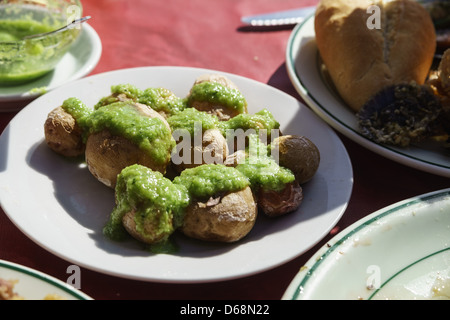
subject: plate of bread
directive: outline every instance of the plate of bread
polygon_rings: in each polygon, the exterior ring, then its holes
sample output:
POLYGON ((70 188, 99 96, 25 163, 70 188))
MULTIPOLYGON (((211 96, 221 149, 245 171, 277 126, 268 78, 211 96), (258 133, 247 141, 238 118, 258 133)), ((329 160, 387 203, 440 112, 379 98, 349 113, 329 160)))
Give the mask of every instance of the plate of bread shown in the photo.
POLYGON ((333 128, 362 146, 393 161, 433 174, 450 177, 450 151, 449 147, 450 123, 450 51, 439 47, 436 24, 425 5, 412 0, 380 1, 359 0, 350 2, 341 0, 321 0, 314 14, 295 27, 289 39, 286 52, 286 61, 289 77, 297 91, 312 110, 333 128))

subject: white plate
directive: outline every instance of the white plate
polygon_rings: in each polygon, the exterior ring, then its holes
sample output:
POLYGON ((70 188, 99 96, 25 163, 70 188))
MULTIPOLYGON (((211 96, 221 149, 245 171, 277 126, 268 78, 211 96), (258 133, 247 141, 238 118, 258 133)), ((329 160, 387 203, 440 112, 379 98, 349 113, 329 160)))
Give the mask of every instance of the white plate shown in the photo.
POLYGON ((48 295, 56 295, 65 300, 92 300, 92 298, 68 284, 63 282, 60 280, 39 271, 14 263, 3 260, 0 260, 0 279, 17 281, 14 287, 14 292, 26 300, 43 300, 48 295))
POLYGON ((23 106, 20 102, 25 101, 30 101, 42 94, 31 90, 35 89, 44 88, 47 92, 71 81, 79 79, 89 74, 95 67, 100 59, 102 51, 102 46, 100 38, 94 29, 89 25, 85 23, 82 28, 80 36, 58 64, 53 71, 38 79, 28 83, 16 86, 0 87, 0 112, 5 111, 13 111, 19 109, 18 105, 23 106))
POLYGON ((450 189, 444 189, 402 201, 375 212, 348 227, 333 238, 312 257, 295 277, 282 298, 288 300, 327 299, 402 299, 450 299, 450 189), (439 294, 434 291, 439 288, 443 291, 439 294))
POLYGON ((314 19, 312 15, 303 23, 296 26, 291 34, 287 47, 286 54, 287 70, 291 81, 298 92, 305 101, 321 118, 338 131, 359 144, 389 159, 420 170, 442 176, 450 177, 450 155, 443 147, 431 144, 424 144, 407 148, 399 148, 378 144, 368 139, 360 133, 355 114, 341 99, 328 80, 324 78, 320 70, 321 61, 315 41, 314 19))
POLYGON ((260 215, 255 227, 245 239, 235 244, 213 244, 187 239, 180 235, 174 236, 180 247, 179 253, 171 255, 152 255, 142 249, 133 241, 126 243, 115 243, 108 240, 102 235, 102 230, 114 205, 113 191, 103 186, 93 178, 86 168, 56 155, 47 148, 44 140, 43 125, 49 111, 69 97, 76 96, 91 107, 101 98, 110 94, 110 85, 130 83, 142 89, 153 87, 166 87, 182 98, 187 95, 196 77, 203 74, 216 72, 211 70, 177 67, 147 67, 115 71, 85 78, 59 88, 41 97, 22 110, 11 122, 0 138, 0 203, 13 222, 29 237, 52 253, 74 263, 97 271, 122 277, 159 282, 202 282, 235 278, 253 274, 278 266, 296 257, 310 248, 323 238, 338 221, 346 208, 353 185, 353 176, 351 164, 345 148, 335 133, 305 106, 292 97, 270 86, 232 74, 225 74, 238 85, 249 104, 249 112, 253 113, 265 108, 271 110, 280 123, 284 133, 302 134, 310 138, 318 147, 321 153, 321 164, 313 180, 304 186, 304 201, 298 212, 272 221, 260 215))

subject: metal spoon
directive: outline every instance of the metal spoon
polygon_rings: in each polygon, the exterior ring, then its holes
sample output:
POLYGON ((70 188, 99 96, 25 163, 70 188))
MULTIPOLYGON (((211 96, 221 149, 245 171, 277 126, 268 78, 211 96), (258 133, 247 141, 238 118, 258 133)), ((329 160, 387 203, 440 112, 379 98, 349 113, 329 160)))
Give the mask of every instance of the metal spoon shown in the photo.
POLYGON ((86 17, 81 18, 73 21, 69 24, 61 28, 50 32, 37 34, 26 36, 22 39, 25 40, 27 40, 41 37, 56 33, 64 31, 70 29, 74 28, 75 26, 84 22, 92 18, 90 16, 86 16, 86 17))

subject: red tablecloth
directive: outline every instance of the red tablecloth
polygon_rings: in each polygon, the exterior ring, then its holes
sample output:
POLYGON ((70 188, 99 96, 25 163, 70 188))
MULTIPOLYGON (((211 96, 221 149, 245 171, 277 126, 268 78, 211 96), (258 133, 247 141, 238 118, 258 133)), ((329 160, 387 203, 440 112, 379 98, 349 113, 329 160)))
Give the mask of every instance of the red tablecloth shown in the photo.
MULTIPOLYGON (((291 29, 283 28, 261 31, 244 29, 239 19, 242 15, 294 8, 317 4, 317 0, 230 0, 224 1, 212 0, 83 0, 84 14, 93 16, 89 23, 98 32, 103 44, 102 58, 92 74, 125 68, 145 66, 185 66, 206 68, 238 74, 273 86, 301 100, 290 82, 285 67, 285 49, 291 29)), ((424 193, 450 187, 449 179, 422 172, 391 161, 369 151, 340 135, 350 155, 354 172, 354 188, 347 210, 332 232, 310 250, 294 260, 271 270, 252 276, 229 281, 201 284, 166 284, 143 282, 118 278, 82 268, 81 275, 81 290, 95 299, 280 299, 290 282, 307 260, 336 233, 362 217, 395 202, 424 193)), ((60 259, 38 246, 13 225, 0 208, 0 258, 40 270, 64 281, 68 279, 67 268, 71 263, 60 259)), ((0 133, 15 114, 11 113, 0 113, 0 133)))

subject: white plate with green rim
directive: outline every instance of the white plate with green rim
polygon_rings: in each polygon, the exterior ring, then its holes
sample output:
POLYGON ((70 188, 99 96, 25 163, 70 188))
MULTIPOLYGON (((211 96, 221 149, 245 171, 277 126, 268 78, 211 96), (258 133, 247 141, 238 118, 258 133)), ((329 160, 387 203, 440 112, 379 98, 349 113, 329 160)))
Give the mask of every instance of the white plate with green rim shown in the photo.
POLYGON ((94 270, 122 277, 148 281, 187 283, 227 280, 250 275, 276 267, 293 259, 312 247, 328 234, 341 217, 347 207, 353 184, 353 171, 347 151, 335 132, 304 105, 290 95, 265 84, 236 75, 211 70, 183 67, 145 67, 115 71, 84 78, 61 87, 37 99, 20 111, 0 136, 0 202, 5 212, 19 229, 41 246, 54 254, 75 264, 94 270), (313 179, 303 186, 304 199, 298 211, 276 219, 269 219, 260 214, 254 227, 246 237, 237 243, 223 244, 201 242, 175 234, 174 239, 180 248, 177 253, 155 255, 148 252, 134 241, 119 243, 110 241, 103 236, 102 231, 114 206, 114 192, 96 180, 88 171, 84 164, 65 159, 52 152, 45 143, 43 126, 49 112, 69 97, 76 97, 92 108, 102 97, 110 94, 112 85, 129 83, 139 88, 165 87, 181 98, 187 96, 196 78, 202 74, 219 73, 225 75, 238 86, 248 103, 249 113, 253 114, 267 107, 279 122, 284 134, 306 135, 318 148, 321 154, 321 163, 313 179))
POLYGON ((437 143, 428 142, 406 148, 399 148, 375 143, 364 136, 360 132, 355 114, 342 100, 334 88, 332 83, 321 71, 322 62, 315 41, 314 16, 310 17, 294 28, 288 41, 286 52, 286 58, 287 72, 294 87, 311 109, 332 127, 352 140, 364 147, 386 158, 422 171, 450 178, 450 152, 437 143))
POLYGON ((92 298, 70 285, 60 280, 34 269, 18 264, 3 260, 0 260, 0 277, 1 279, 14 282, 14 292, 24 300, 45 300, 47 296, 52 296, 53 299, 70 300, 92 300, 92 298))
POLYGON ((283 300, 367 300, 390 299, 394 300, 427 299, 450 299, 450 189, 445 189, 402 201, 377 211, 350 226, 334 237, 312 257, 295 277, 285 292, 283 300))
POLYGON ((42 77, 28 83, 15 86, 8 86, 0 87, 0 112, 11 111, 15 111, 23 106, 22 101, 29 102, 43 94, 71 81, 79 79, 89 74, 99 62, 102 51, 102 46, 100 38, 94 29, 89 24, 85 23, 79 37, 69 50, 57 65, 54 70, 42 77))

